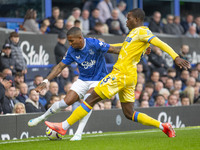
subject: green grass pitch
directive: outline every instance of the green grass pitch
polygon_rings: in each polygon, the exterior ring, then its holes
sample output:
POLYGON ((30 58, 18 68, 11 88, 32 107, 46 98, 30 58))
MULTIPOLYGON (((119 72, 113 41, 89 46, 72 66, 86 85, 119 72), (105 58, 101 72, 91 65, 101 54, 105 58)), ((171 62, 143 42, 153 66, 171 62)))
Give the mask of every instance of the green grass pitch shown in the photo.
POLYGON ((147 130, 143 130, 124 132, 108 132, 100 134, 83 135, 82 141, 76 141, 70 142, 69 139, 73 136, 65 136, 62 140, 56 141, 51 141, 46 138, 48 137, 32 138, 22 140, 0 141, 0 150, 200 150, 200 127, 188 127, 186 128, 176 129, 176 138, 169 138, 163 133, 159 129, 147 130))

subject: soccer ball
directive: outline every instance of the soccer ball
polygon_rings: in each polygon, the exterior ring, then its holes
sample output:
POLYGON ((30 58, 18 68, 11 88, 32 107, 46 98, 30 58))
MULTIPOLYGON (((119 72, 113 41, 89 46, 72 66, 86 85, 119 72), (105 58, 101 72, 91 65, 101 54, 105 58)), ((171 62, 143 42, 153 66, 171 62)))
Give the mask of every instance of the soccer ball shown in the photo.
POLYGON ((46 133, 47 137, 51 140, 60 140, 64 137, 62 135, 53 130, 48 127, 46 129, 46 133))

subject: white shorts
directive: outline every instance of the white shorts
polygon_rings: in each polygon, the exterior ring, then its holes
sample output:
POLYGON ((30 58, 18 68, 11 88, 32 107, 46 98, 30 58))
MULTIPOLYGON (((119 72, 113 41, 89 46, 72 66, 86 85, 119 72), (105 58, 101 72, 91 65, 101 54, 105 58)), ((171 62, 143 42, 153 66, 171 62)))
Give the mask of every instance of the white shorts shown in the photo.
POLYGON ((80 99, 83 99, 88 90, 97 86, 99 82, 100 81, 85 81, 78 79, 79 80, 75 81, 70 89, 74 91, 78 94, 80 99))

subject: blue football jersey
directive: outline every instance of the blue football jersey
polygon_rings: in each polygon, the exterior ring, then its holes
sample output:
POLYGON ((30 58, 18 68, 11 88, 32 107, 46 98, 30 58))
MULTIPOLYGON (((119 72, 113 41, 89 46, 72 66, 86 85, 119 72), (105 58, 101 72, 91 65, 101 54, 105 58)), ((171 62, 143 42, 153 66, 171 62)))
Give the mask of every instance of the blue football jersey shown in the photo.
POLYGON ((80 79, 84 81, 99 81, 108 74, 105 60, 104 55, 108 50, 110 46, 109 44, 102 42, 96 39, 90 38, 85 38, 85 44, 83 48, 81 49, 75 49, 71 46, 70 46, 66 55, 63 59, 62 62, 67 65, 69 65, 73 62, 75 62, 78 64, 78 68, 80 73, 79 78, 80 79))

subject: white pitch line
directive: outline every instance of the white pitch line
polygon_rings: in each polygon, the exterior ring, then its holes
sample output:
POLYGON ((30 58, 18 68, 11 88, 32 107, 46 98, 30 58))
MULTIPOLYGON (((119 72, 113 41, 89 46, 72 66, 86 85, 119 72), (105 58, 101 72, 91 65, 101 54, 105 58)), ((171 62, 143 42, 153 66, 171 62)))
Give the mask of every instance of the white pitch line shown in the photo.
MULTIPOLYGON (((109 136, 123 135, 134 134, 150 133, 155 132, 160 132, 160 130, 152 130, 148 131, 138 131, 128 132, 112 133, 103 133, 92 135, 94 134, 87 134, 83 136, 85 137, 94 137, 109 136)), ((17 143, 35 142, 38 141, 47 141, 50 139, 46 138, 48 139, 38 139, 22 140, 13 140, 4 142, 0 142, 0 145, 6 144, 17 143)), ((174 129, 177 130, 189 130, 200 129, 200 126, 196 126, 194 127, 178 128, 174 129)), ((69 139, 69 137, 65 137, 62 139, 69 139)))

